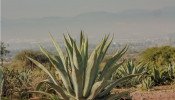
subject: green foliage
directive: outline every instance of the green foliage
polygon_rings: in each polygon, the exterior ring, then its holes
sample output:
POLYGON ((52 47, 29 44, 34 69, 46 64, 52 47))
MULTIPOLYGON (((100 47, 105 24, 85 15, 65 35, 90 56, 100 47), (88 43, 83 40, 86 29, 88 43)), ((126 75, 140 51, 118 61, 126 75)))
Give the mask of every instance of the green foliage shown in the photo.
MULTIPOLYGON (((135 65, 133 61, 128 61, 127 63, 122 65, 122 67, 121 67, 117 70, 115 74, 117 75, 115 75, 117 79, 123 77, 130 75, 143 73, 147 71, 147 66, 145 64, 141 64, 141 63, 137 65, 135 65)), ((124 84, 124 86, 129 87, 134 86, 140 83, 142 78, 142 76, 139 76, 132 78, 130 81, 122 83, 122 87, 124 84)))
POLYGON ((172 62, 175 62, 175 48, 173 47, 167 46, 164 46, 160 47, 155 47, 149 48, 142 53, 142 57, 141 58, 143 63, 147 63, 151 66, 158 66, 160 68, 165 65, 167 65, 172 62))
POLYGON ((168 74, 170 78, 171 79, 175 79, 175 63, 172 63, 168 65, 168 74))
POLYGON ((154 81, 150 78, 152 77, 148 77, 142 80, 142 82, 141 87, 142 85, 141 89, 144 90, 148 91, 153 87, 154 83, 154 81))
POLYGON ((152 70, 151 74, 152 76, 153 82, 154 80, 155 85, 162 85, 167 84, 172 81, 169 76, 168 71, 167 69, 161 69, 161 70, 156 67, 153 67, 152 70))
POLYGON ((120 74, 122 77, 127 75, 134 74, 142 73, 146 68, 147 67, 143 64, 138 64, 136 67, 133 61, 128 61, 127 64, 124 65, 117 70, 121 73, 120 74))
POLYGON ((31 81, 31 77, 28 77, 33 73, 30 71, 19 72, 18 69, 16 72, 13 68, 13 70, 10 70, 5 67, 3 69, 2 75, 3 73, 2 82, 2 97, 13 97, 23 99, 21 98, 25 99, 23 98, 29 98, 30 96, 27 92, 27 91, 32 90, 31 81))
MULTIPOLYGON (((109 99, 111 100, 116 98, 122 95, 117 94, 115 95, 110 95, 110 91, 117 85, 126 80, 133 77, 140 75, 141 74, 134 74, 123 77, 116 80, 111 81, 112 75, 118 68, 119 68, 122 63, 116 63, 123 55, 127 50, 129 46, 123 47, 125 48, 120 51, 115 53, 106 63, 101 71, 101 73, 99 69, 101 63, 107 51, 107 50, 113 39, 113 38, 109 41, 107 41, 109 36, 109 35, 104 38, 91 54, 89 58, 88 55, 88 39, 84 37, 84 33, 81 33, 80 40, 80 48, 77 44, 68 34, 68 40, 64 35, 64 40, 67 53, 67 55, 65 56, 53 37, 51 36, 53 43, 55 46, 58 52, 58 56, 53 55, 47 51, 41 46, 40 47, 41 51, 47 56, 49 60, 52 64, 56 71, 59 75, 63 83, 63 85, 57 80, 56 80, 55 76, 46 69, 42 64, 30 57, 26 57, 28 58, 40 68, 44 71, 49 75, 51 79, 50 81, 46 80, 43 82, 48 85, 55 90, 56 95, 60 97, 62 99, 68 100, 72 99, 83 100, 87 99, 89 100, 98 99, 102 99, 102 98, 107 100, 109 99)), ((44 94, 49 94, 45 92, 37 90, 36 92, 44 94)), ((50 94, 52 93, 49 93, 50 98, 50 94)))
POLYGON ((13 58, 17 61, 18 61, 22 62, 23 66, 24 67, 29 66, 30 67, 34 67, 35 63, 34 65, 33 62, 31 62, 28 58, 27 60, 26 56, 31 57, 37 60, 38 61, 42 62, 43 63, 47 63, 48 62, 48 58, 46 57, 44 57, 46 56, 39 51, 29 50, 24 50, 22 51, 13 58))
POLYGON ((1 41, 0 44, 0 55, 1 65, 0 66, 3 66, 4 56, 5 56, 9 53, 11 52, 5 48, 7 47, 4 42, 1 41))

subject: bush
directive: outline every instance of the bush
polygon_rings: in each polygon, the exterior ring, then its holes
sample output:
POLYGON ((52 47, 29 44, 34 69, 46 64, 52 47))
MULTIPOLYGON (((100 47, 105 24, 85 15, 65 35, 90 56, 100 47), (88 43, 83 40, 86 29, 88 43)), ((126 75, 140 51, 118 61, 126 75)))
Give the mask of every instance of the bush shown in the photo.
POLYGON ((21 98, 19 99, 25 98, 29 98, 31 95, 27 93, 27 91, 32 90, 34 90, 34 86, 33 88, 31 84, 32 82, 31 78, 32 72, 30 70, 22 71, 17 71, 19 70, 15 71, 14 69, 12 70, 10 70, 5 67, 4 66, 2 73, 3 74, 2 77, 2 92, 1 96, 3 97, 12 98, 21 98))
POLYGON ((21 66, 25 67, 23 66, 28 66, 32 68, 32 70, 35 66, 36 65, 32 63, 34 62, 31 62, 28 58, 27 60, 26 56, 34 58, 43 63, 48 63, 48 58, 43 54, 39 51, 29 50, 24 50, 22 51, 14 57, 15 61, 18 61, 23 63, 23 65, 21 66))
POLYGON ((157 66, 158 68, 162 68, 162 66, 163 66, 167 65, 166 66, 172 62, 174 62, 175 60, 175 48, 170 46, 164 46, 160 47, 154 47, 146 49, 142 54, 141 58, 143 63, 147 63, 151 66, 157 66))

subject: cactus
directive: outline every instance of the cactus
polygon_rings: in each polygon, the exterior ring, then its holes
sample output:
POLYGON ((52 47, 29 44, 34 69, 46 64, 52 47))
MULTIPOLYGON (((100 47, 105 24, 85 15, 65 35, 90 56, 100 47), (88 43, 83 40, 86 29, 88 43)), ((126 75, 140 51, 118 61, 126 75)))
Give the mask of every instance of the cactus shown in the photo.
MULTIPOLYGON (((101 72, 99 72, 99 67, 111 43, 113 39, 113 37, 108 41, 107 42, 109 35, 105 36, 88 58, 88 39, 84 37, 86 36, 81 32, 80 41, 80 48, 78 45, 72 38, 68 33, 68 40, 64 35, 64 41, 67 53, 67 55, 65 56, 59 46, 56 42, 52 35, 50 35, 58 53, 58 56, 53 55, 47 51, 41 46, 40 47, 41 51, 46 55, 58 74, 61 79, 63 83, 63 87, 56 79, 55 76, 50 73, 42 64, 35 60, 29 57, 28 58, 40 68, 46 72, 50 77, 51 79, 50 81, 46 80, 42 82, 47 84, 55 90, 60 99, 71 100, 69 99, 83 100, 88 99, 86 100, 101 99, 105 97, 106 100, 111 99, 109 100, 114 99, 121 95, 119 94, 115 94, 117 95, 110 96, 110 91, 118 84, 122 82, 127 79, 140 75, 141 74, 137 74, 129 75, 113 81, 110 81, 113 73, 115 72, 115 70, 119 68, 119 66, 123 63, 116 63, 124 54, 127 50, 128 49, 128 45, 127 45, 119 52, 118 52, 110 58, 106 64, 101 72)), ((38 90, 32 92, 48 94, 47 93, 39 91, 39 89, 36 89, 38 90)))

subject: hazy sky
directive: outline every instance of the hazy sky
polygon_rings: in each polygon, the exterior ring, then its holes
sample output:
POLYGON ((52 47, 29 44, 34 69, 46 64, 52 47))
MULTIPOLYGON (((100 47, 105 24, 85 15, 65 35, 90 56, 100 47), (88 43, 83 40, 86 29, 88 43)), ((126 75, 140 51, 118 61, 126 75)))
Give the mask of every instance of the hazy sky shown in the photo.
POLYGON ((171 33, 175 32, 175 17, 174 19, 175 11, 175 0, 1 0, 1 4, 2 30, 1 29, 2 35, 2 39, 5 41, 17 42, 18 41, 22 42, 23 41, 38 40, 40 41, 48 38, 48 33, 50 32, 54 34, 61 34, 69 30, 78 34, 72 34, 77 36, 82 28, 86 32, 87 32, 89 37, 98 36, 102 33, 102 34, 110 32, 116 34, 120 37, 125 36, 130 36, 140 34, 159 34, 157 33, 164 34, 171 33), (125 17, 119 17, 123 15, 125 17))
POLYGON ((171 6, 175 6, 175 0, 1 0, 2 2, 2 17, 4 18, 11 19, 30 18, 39 18, 51 16, 57 16, 61 17, 70 16, 75 16, 79 14, 90 12, 100 11, 115 12, 113 13, 120 12, 125 10, 134 9, 144 9, 153 10, 165 7, 171 6))

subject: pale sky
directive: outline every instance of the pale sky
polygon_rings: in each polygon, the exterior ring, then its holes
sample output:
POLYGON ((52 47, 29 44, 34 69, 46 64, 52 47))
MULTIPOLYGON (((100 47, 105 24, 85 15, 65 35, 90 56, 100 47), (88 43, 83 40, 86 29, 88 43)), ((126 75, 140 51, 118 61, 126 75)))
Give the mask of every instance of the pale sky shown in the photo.
POLYGON ((11 19, 30 18, 39 18, 53 16, 61 17, 70 16, 75 16, 83 13, 101 11, 112 12, 117 13, 115 12, 120 12, 125 10, 136 9, 143 9, 152 10, 159 9, 165 7, 171 6, 175 6, 175 0, 1 0, 2 2, 2 17, 4 18, 11 19))

